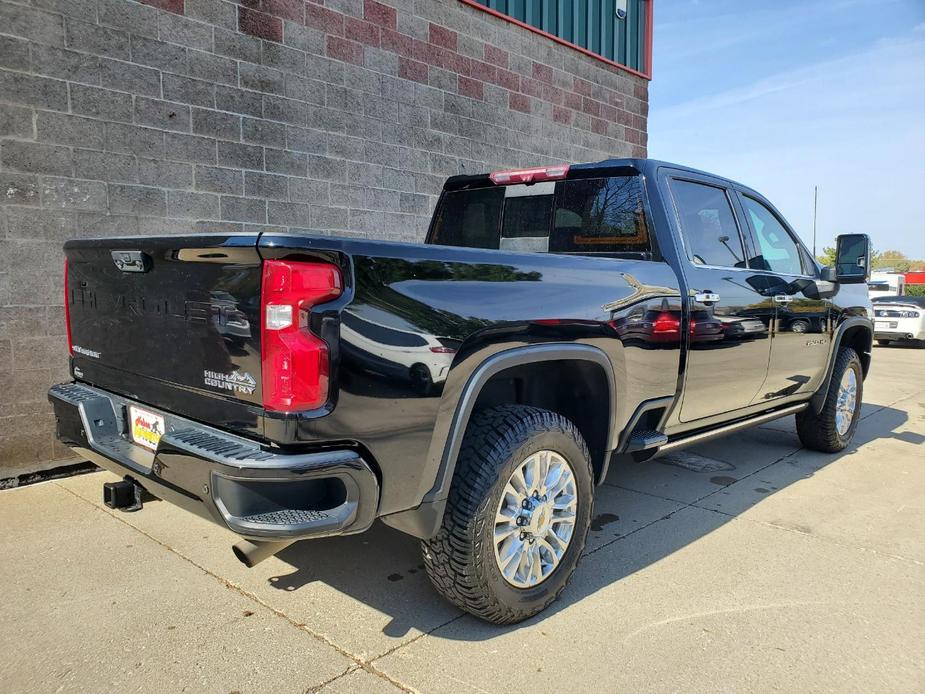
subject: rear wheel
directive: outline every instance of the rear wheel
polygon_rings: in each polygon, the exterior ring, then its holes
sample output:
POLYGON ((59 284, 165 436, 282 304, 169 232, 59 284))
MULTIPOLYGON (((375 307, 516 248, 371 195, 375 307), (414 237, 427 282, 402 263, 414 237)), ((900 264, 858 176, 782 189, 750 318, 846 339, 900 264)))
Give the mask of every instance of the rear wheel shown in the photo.
POLYGON ((891 341, 887 339, 879 339, 876 341, 879 346, 887 346, 891 344, 891 341))
POLYGON ((801 441, 805 447, 824 452, 838 452, 847 447, 858 425, 863 391, 863 373, 860 360, 855 350, 849 347, 842 347, 837 355, 826 400, 820 413, 816 414, 811 406, 796 415, 797 432, 801 441))
POLYGON ((471 421, 461 449, 441 529, 435 538, 423 543, 426 570, 437 590, 456 606, 476 616, 498 624, 513 624, 535 615, 554 601, 565 588, 583 551, 590 522, 593 488, 590 456, 586 444, 574 424, 556 413, 526 406, 502 406, 477 413, 471 421))

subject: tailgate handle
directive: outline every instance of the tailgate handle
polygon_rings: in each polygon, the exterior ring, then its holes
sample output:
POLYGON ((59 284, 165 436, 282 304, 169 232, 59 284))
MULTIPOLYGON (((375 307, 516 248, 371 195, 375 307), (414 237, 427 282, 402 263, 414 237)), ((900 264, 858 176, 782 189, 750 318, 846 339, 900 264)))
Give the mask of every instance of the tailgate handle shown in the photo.
POLYGON ((114 250, 110 252, 114 263, 119 270, 123 272, 131 272, 140 273, 147 272, 151 266, 150 257, 142 251, 134 250, 114 250))

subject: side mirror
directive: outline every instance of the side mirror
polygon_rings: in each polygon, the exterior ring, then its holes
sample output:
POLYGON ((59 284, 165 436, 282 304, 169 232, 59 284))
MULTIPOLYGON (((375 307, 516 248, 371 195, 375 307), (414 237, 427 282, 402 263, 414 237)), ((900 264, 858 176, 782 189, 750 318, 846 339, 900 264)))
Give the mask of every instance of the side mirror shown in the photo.
POLYGON ((836 262, 834 270, 834 280, 842 284, 861 283, 867 283, 870 276, 870 264, 871 246, 869 237, 865 234, 847 234, 838 236, 836 240, 836 262))

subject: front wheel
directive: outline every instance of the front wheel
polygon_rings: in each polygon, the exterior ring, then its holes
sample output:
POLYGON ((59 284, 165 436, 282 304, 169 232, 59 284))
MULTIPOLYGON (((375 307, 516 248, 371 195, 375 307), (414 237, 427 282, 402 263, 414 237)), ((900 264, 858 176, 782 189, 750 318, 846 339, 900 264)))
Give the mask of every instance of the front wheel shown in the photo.
POLYGON ((591 461, 586 443, 573 423, 558 414, 533 407, 507 405, 479 412, 474 416, 467 429, 458 460, 442 525, 436 537, 423 543, 426 570, 436 589, 454 605, 487 621, 505 625, 520 622, 542 611, 563 592, 581 557, 590 524, 593 488, 591 461))
POLYGON ((826 400, 820 413, 816 414, 811 405, 796 415, 797 432, 802 444, 809 449, 833 453, 845 449, 853 436, 859 422, 863 390, 863 372, 861 362, 855 350, 849 347, 844 347, 839 350, 834 366, 826 400))

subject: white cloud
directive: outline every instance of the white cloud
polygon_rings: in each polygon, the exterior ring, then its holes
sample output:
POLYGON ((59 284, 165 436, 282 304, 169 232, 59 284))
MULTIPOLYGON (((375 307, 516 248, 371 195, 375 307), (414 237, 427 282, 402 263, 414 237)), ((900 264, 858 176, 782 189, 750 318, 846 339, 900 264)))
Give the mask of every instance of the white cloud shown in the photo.
POLYGON ((735 178, 767 195, 808 242, 811 236, 813 184, 820 187, 819 246, 829 245, 837 233, 870 232, 878 249, 895 248, 925 259, 925 207, 921 188, 925 180, 925 38, 914 38, 883 40, 861 53, 769 76, 748 86, 706 96, 661 109, 654 103, 650 119, 650 156, 691 165, 735 178))

